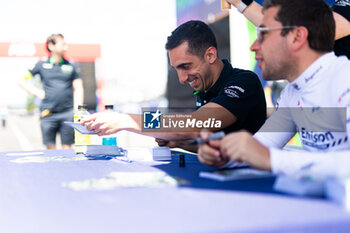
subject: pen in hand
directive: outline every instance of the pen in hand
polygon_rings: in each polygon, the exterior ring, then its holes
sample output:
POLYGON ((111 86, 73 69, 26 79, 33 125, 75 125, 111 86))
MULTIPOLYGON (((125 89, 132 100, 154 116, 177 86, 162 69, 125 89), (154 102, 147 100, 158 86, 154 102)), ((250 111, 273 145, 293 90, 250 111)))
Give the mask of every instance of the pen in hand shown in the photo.
POLYGON ((217 140, 222 139, 225 135, 224 131, 220 131, 213 133, 209 136, 208 140, 205 140, 200 137, 195 138, 190 141, 189 144, 192 145, 198 145, 202 144, 207 143, 212 140, 217 140))

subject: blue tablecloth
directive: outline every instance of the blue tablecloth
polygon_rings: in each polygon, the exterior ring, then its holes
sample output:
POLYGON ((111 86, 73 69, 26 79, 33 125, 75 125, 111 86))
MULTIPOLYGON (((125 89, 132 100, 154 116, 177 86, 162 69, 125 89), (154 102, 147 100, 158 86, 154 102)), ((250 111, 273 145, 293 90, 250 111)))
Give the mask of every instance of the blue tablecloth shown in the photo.
MULTIPOLYGON (((318 232, 350 232, 350 215, 337 204, 321 198, 316 199, 295 197, 276 193, 271 189, 275 178, 269 178, 224 182, 220 182, 198 177, 199 172, 213 169, 199 163, 195 155, 186 155, 186 167, 179 167, 178 158, 178 153, 174 153, 171 163, 149 162, 118 163, 110 160, 96 159, 76 161, 51 161, 43 163, 16 163, 12 161, 22 156, 8 156, 4 153, 0 153, 0 233, 51 233, 130 232, 174 233, 187 232, 219 233, 224 232, 318 232), (117 188, 101 191, 96 190, 76 191, 62 186, 62 183, 90 179, 102 178, 115 171, 159 171, 163 171, 172 176, 183 178, 191 182, 178 187, 146 188, 117 188)), ((74 150, 50 150, 44 151, 44 156, 60 156, 64 158, 71 158, 75 156, 74 150)))

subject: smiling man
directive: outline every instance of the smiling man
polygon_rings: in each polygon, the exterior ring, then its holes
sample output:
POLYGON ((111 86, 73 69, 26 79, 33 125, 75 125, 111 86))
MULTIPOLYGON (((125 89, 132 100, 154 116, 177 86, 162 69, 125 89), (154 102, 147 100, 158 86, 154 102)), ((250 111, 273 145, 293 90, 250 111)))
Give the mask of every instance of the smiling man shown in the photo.
POLYGON ((158 144, 162 146, 178 147, 194 151, 197 149, 189 146, 186 140, 199 136, 200 126, 205 126, 205 122, 218 127, 208 127, 207 129, 211 131, 223 130, 227 133, 243 129, 253 133, 259 129, 266 119, 266 108, 265 99, 262 87, 258 78, 254 73, 250 71, 233 68, 227 60, 220 60, 218 56, 216 39, 212 31, 206 23, 199 21, 189 21, 176 28, 168 38, 166 45, 172 67, 176 69, 181 84, 186 83, 192 87, 197 94, 197 110, 190 114, 192 119, 203 122, 203 124, 198 124, 191 120, 182 118, 174 119, 169 119, 170 116, 163 115, 163 119, 168 120, 165 122, 171 122, 174 127, 168 127, 160 133, 153 129, 152 132, 144 130, 142 123, 142 115, 128 114, 114 114, 108 116, 100 112, 84 119, 83 124, 89 122, 88 129, 93 130, 100 135, 108 134, 117 132, 121 130, 127 130, 142 134, 156 137, 158 144), (195 126, 188 130, 190 125, 195 126), (177 120, 179 123, 173 122, 177 120))

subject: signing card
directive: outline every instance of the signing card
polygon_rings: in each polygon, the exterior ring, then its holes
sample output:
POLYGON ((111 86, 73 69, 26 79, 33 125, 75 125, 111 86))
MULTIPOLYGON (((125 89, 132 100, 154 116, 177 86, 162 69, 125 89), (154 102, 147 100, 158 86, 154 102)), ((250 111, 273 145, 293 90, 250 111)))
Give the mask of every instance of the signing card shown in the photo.
POLYGON ((67 122, 68 121, 64 122, 64 123, 73 128, 82 134, 95 134, 95 132, 91 131, 86 128, 87 127, 80 124, 81 123, 67 122))

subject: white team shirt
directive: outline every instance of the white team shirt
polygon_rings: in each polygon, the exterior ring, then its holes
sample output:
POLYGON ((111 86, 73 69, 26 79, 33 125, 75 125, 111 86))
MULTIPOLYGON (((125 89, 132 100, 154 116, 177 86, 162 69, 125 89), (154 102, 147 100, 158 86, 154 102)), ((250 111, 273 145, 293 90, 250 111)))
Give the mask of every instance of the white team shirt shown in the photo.
POLYGON ((277 104, 276 109, 258 132, 254 136, 256 139, 269 148, 270 152, 271 165, 273 173, 282 174, 292 174, 306 167, 314 174, 319 173, 323 175, 339 175, 350 174, 350 65, 350 61, 344 56, 338 57, 332 52, 324 55, 318 59, 310 66, 293 82, 288 84, 282 92, 277 104), (294 136, 295 132, 299 132, 302 145, 305 151, 288 151, 280 149, 294 136))

